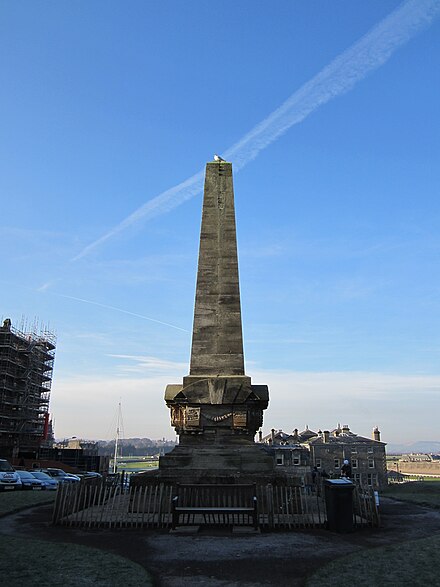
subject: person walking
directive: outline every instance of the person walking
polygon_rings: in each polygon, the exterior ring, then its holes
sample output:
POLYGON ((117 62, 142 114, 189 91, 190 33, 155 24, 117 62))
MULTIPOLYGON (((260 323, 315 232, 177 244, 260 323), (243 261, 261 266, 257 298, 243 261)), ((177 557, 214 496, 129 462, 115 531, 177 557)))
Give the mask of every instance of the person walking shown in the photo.
POLYGON ((352 471, 351 466, 348 460, 346 459, 345 459, 341 468, 341 477, 349 479, 352 475, 352 471))

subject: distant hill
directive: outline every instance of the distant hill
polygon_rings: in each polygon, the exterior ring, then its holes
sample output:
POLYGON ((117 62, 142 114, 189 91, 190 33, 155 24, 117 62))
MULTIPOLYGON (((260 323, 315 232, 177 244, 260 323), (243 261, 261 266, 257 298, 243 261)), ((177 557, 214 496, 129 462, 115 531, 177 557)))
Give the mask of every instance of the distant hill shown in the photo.
POLYGON ((440 441, 417 441, 413 443, 399 444, 395 444, 391 443, 387 444, 386 450, 388 454, 400 454, 415 453, 440 454, 440 441))
MULTIPOLYGON (((122 456, 137 456, 156 455, 154 454, 169 452, 176 445, 175 441, 168 440, 164 439, 160 440, 152 440, 148 438, 127 438, 119 440, 119 449, 118 453, 122 456)), ((99 454, 105 456, 112 456, 114 452, 115 440, 106 441, 104 440, 97 440, 99 454)))

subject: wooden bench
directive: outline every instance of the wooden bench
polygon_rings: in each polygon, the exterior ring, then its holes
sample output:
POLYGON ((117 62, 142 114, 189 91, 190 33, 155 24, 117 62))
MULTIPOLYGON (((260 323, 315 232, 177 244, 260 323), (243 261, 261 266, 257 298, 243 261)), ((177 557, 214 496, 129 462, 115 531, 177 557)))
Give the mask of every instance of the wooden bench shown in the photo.
POLYGON ((205 524, 207 519, 216 524, 230 522, 232 515, 232 524, 249 525, 250 519, 254 528, 258 530, 258 515, 256 489, 256 484, 177 484, 176 493, 172 499, 172 529, 179 525, 179 519, 183 515, 183 524, 190 525, 197 525, 202 515, 205 524), (243 523, 247 520, 247 524, 243 523))

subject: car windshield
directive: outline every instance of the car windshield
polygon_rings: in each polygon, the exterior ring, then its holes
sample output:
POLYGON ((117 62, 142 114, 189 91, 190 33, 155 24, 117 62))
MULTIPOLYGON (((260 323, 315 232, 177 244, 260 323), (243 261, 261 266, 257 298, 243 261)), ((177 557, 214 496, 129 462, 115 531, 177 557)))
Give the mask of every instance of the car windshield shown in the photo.
POLYGON ((45 473, 41 472, 32 472, 31 475, 38 479, 44 480, 47 481, 47 480, 52 481, 52 479, 50 476, 45 473))
POLYGON ((21 478, 26 478, 33 479, 33 477, 30 472, 24 471, 17 471, 17 472, 21 478))
POLYGON ((0 472, 13 472, 14 470, 11 466, 7 461, 0 461, 0 472))
POLYGON ((65 476, 67 475, 64 471, 55 469, 51 469, 47 471, 49 472, 49 473, 52 477, 61 476, 65 476))

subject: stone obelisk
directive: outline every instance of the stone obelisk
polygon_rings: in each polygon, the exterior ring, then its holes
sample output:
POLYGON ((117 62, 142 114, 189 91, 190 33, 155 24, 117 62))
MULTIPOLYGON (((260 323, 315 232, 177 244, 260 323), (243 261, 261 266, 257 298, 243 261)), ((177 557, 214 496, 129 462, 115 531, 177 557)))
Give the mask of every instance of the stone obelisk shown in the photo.
POLYGON ((234 477, 245 478, 267 474, 273 470, 273 459, 262 446, 254 444, 254 436, 262 424, 262 415, 268 404, 268 389, 266 385, 251 385, 251 379, 245 373, 243 347, 232 167, 231 163, 220 160, 207 163, 206 168, 191 356, 190 371, 181 385, 167 385, 165 400, 171 411, 171 421, 179 437, 179 445, 170 453, 160 458, 159 475, 193 482, 216 480, 234 477))

